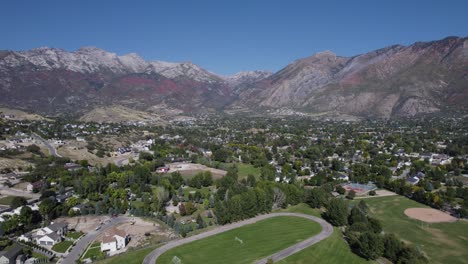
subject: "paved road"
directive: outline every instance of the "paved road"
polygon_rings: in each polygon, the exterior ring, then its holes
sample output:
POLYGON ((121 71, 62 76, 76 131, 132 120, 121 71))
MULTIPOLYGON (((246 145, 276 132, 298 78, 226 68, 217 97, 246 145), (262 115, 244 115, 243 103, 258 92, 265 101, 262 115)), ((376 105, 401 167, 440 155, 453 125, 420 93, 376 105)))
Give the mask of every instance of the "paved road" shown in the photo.
POLYGON ((333 227, 323 219, 308 215, 295 213, 273 213, 271 214, 261 215, 253 218, 227 225, 222 226, 212 230, 196 235, 190 237, 169 242, 163 246, 156 249, 146 256, 142 264, 154 264, 159 256, 171 249, 182 245, 221 233, 246 225, 255 223, 265 219, 280 216, 291 216, 302 217, 317 222, 322 226, 322 230, 319 234, 278 252, 256 263, 266 263, 268 258, 272 258, 275 262, 285 258, 330 236, 333 232, 333 227))
POLYGON ((56 157, 62 157, 57 151, 55 147, 46 140, 42 138, 42 137, 35 133, 32 133, 32 135, 44 144, 48 149, 50 154, 56 157))
POLYGON ((124 157, 125 158, 120 158, 115 161, 115 164, 119 167, 121 167, 128 164, 129 161, 128 158, 124 157))
POLYGON ((0 186, 0 193, 1 195, 10 196, 17 196, 24 197, 30 199, 37 199, 41 196, 39 195, 41 194, 33 193, 19 189, 13 188, 9 188, 4 186, 0 186))
POLYGON ((98 236, 106 230, 119 224, 126 222, 131 221, 132 218, 121 216, 115 218, 111 218, 110 222, 105 224, 97 231, 93 230, 80 239, 68 254, 61 262, 65 264, 74 264, 80 257, 84 252, 90 243, 94 241, 98 236))

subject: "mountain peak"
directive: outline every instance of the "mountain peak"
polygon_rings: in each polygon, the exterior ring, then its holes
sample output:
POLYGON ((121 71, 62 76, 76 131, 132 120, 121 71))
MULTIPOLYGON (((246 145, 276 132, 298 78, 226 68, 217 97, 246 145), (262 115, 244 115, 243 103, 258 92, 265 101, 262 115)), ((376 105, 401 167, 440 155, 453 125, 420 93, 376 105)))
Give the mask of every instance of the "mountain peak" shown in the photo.
POLYGON ((84 46, 82 47, 81 47, 76 51, 81 52, 108 52, 104 50, 96 47, 94 46, 84 46))

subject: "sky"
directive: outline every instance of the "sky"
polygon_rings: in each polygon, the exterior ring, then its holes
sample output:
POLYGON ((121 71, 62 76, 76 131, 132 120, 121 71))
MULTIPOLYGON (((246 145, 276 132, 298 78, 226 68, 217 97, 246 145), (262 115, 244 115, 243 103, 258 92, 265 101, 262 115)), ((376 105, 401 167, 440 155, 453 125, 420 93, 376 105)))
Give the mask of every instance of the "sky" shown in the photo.
POLYGON ((417 41, 427 41, 440 39, 450 36, 468 36, 468 0, 425 1, 415 0, 370 0, 284 1, 202 0, 130 1, 78 0, 74 1, 24 0, 4 0, 1 5, 0 26, 0 50, 24 50, 46 46, 73 51, 83 46, 94 46, 121 55, 134 52, 146 60, 159 60, 175 62, 190 61, 210 71, 225 75, 248 70, 264 70, 277 71, 293 61, 329 49, 340 56, 352 56, 395 44, 409 45, 417 41))

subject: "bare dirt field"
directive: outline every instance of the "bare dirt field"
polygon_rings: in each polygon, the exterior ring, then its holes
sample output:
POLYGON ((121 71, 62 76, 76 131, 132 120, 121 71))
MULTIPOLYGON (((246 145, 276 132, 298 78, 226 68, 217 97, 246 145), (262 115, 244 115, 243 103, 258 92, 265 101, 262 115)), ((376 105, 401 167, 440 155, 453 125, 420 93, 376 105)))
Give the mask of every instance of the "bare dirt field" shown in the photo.
POLYGON ((455 222, 457 219, 446 213, 435 209, 429 208, 409 208, 404 211, 404 212, 408 217, 429 223, 453 222, 455 222))
MULTIPOLYGON (((128 247, 137 247, 146 243, 166 241, 174 238, 178 236, 171 230, 155 222, 146 221, 140 218, 136 217, 133 219, 134 223, 128 222, 116 226, 116 229, 123 230, 130 235, 131 239, 128 247), (147 232, 149 236, 145 235, 147 232)), ((107 221, 111 218, 107 216, 81 216, 79 217, 63 217, 56 220, 56 222, 65 222, 69 223, 69 228, 86 233, 92 231, 102 223, 107 221)), ((96 241, 102 241, 103 234, 96 238, 96 241)))
POLYGON ((201 164, 185 163, 172 163, 167 165, 170 168, 169 173, 177 171, 181 173, 182 176, 190 177, 195 175, 200 172, 206 171, 210 171, 213 175, 213 178, 216 179, 221 178, 225 176, 227 172, 223 170, 211 168, 201 164))
POLYGON ((18 169, 24 170, 33 164, 23 160, 19 159, 0 158, 0 170, 6 169, 7 168, 15 170, 18 169))
POLYGON ((93 230, 102 223, 103 223, 111 218, 108 216, 98 216, 88 215, 90 216, 68 217, 62 217, 55 220, 58 222, 66 222, 69 224, 69 228, 72 229, 86 233, 87 233, 93 230))
POLYGON ((50 121, 52 119, 45 118, 39 115, 25 112, 18 109, 7 108, 2 107, 0 108, 0 112, 1 112, 6 115, 13 115, 14 117, 10 119, 15 120, 48 120, 50 121))
MULTIPOLYGON (((168 228, 164 227, 157 223, 143 220, 140 218, 134 218, 135 224, 127 222, 120 225, 116 227, 116 229, 125 231, 131 238, 131 240, 128 245, 128 247, 137 247, 141 245, 146 244, 151 241, 155 242, 160 241, 166 241, 177 237, 177 235, 168 228), (148 233, 150 235, 144 235, 148 233)), ((102 236, 99 236, 95 241, 102 241, 102 236)))
POLYGON ((127 121, 136 122, 141 121, 153 124, 163 124, 167 123, 158 115, 153 113, 139 111, 121 106, 110 106, 108 107, 96 108, 86 114, 79 119, 82 121, 87 121, 85 122, 93 121, 101 123, 110 123, 129 122, 127 121))
POLYGON ((57 152, 64 157, 71 158, 69 159, 76 160, 88 160, 89 163, 93 165, 99 164, 103 164, 104 165, 108 163, 110 163, 110 161, 105 158, 100 158, 95 155, 92 153, 88 152, 87 148, 86 147, 87 143, 85 142, 80 142, 72 140, 70 140, 66 145, 60 146, 57 148, 57 152))

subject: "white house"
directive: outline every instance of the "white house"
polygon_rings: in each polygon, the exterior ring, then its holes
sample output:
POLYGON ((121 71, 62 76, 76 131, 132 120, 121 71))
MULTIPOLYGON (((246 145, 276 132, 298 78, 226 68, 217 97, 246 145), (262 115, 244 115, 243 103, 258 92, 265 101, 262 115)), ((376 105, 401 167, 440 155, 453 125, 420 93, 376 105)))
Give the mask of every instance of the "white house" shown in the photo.
POLYGON ((62 237, 56 233, 54 232, 52 233, 40 236, 36 239, 37 244, 42 245, 48 245, 52 246, 62 241, 62 237))
POLYGON ((127 245, 128 240, 128 236, 125 231, 113 228, 112 230, 106 231, 103 237, 101 245, 101 251, 104 252, 108 251, 113 252, 121 249, 127 245))
POLYGON ((36 239, 36 243, 40 245, 54 245, 62 241, 62 236, 63 236, 67 233, 68 229, 68 224, 66 223, 54 223, 37 231, 35 237, 36 239))

